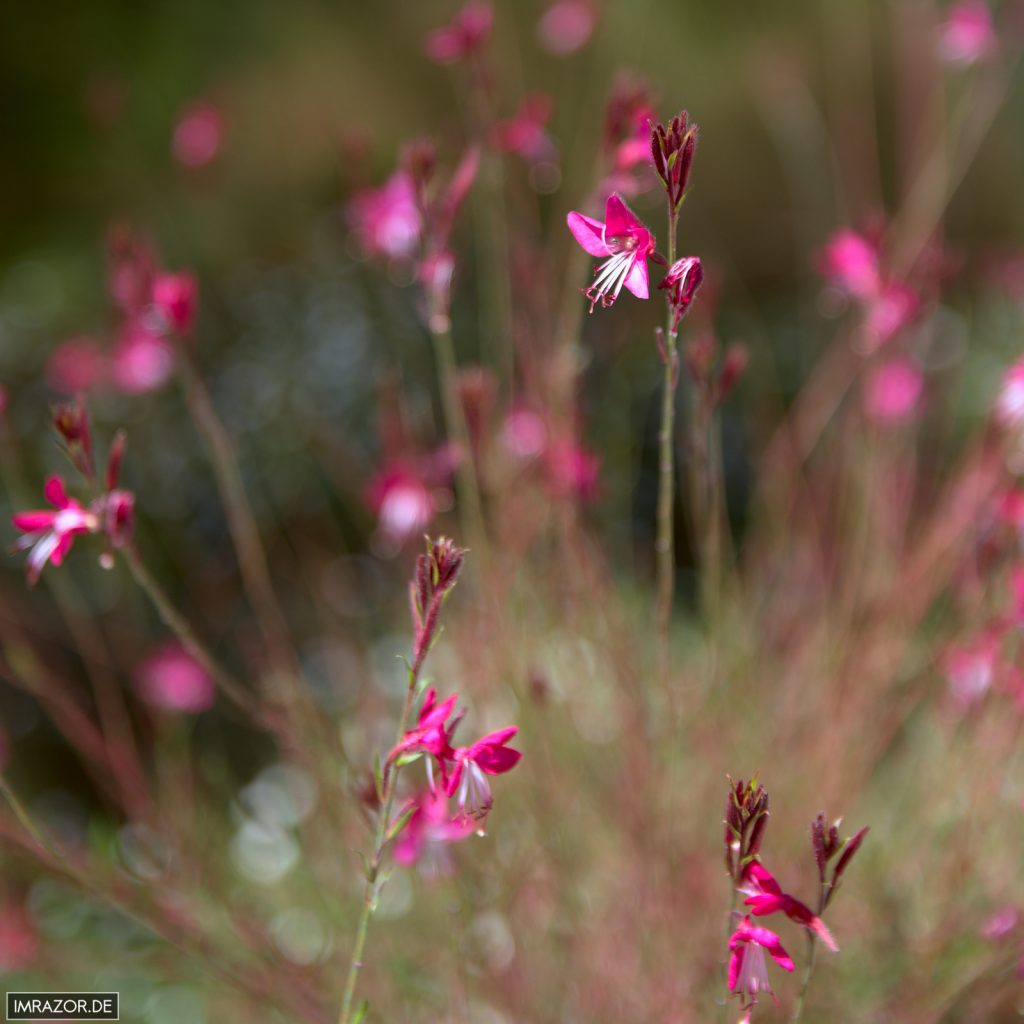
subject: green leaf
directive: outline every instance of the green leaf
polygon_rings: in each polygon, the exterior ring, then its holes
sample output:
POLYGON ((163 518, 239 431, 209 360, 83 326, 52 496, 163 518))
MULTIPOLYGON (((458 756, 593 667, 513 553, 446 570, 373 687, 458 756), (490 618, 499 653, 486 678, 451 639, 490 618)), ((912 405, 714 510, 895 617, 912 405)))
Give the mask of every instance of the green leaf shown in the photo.
POLYGON ((385 842, 389 843, 399 835, 409 820, 416 810, 416 806, 409 806, 398 816, 388 829, 385 838, 385 842))
POLYGON ((364 999, 360 1004, 351 1018, 351 1024, 360 1024, 366 1017, 369 1009, 369 1005, 368 1001, 364 999))

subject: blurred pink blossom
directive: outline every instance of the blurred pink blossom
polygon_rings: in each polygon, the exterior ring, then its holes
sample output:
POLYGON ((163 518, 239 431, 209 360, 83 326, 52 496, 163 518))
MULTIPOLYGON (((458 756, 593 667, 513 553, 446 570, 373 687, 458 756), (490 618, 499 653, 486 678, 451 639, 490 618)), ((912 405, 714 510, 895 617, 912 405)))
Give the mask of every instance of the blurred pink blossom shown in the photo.
POLYGON ((743 883, 739 891, 747 896, 744 903, 755 917, 782 913, 820 939, 831 951, 836 952, 838 948, 827 926, 807 905, 784 891, 775 878, 760 862, 755 860, 744 869, 743 883))
POLYGON ((475 831, 475 824, 463 814, 452 816, 447 798, 443 794, 428 788, 416 795, 407 805, 406 810, 412 806, 413 811, 395 844, 394 860, 403 867, 418 864, 421 873, 429 877, 441 874, 451 874, 451 860, 447 853, 447 845, 465 839, 475 831))
POLYGON ((567 56, 581 49, 590 40, 596 25, 597 17, 592 0, 555 0, 542 15, 538 23, 538 36, 542 46, 550 53, 557 56, 567 56))
POLYGON ((140 394, 160 388, 169 380, 174 370, 174 350, 166 338, 140 320, 127 324, 114 350, 112 365, 113 380, 119 389, 128 394, 140 394))
POLYGON ((190 105, 181 113, 173 131, 172 151, 179 164, 189 168, 200 168, 209 164, 217 157, 222 147, 224 131, 223 117, 219 110, 209 102, 200 101, 190 105))
POLYGON ((413 257, 419 249, 422 227, 422 220, 411 176, 403 169, 398 169, 382 186, 358 192, 348 204, 348 216, 360 245, 368 255, 394 259, 407 259, 413 257))
POLYGON ((907 285, 898 281, 892 281, 885 284, 878 296, 868 304, 865 328, 872 340, 872 347, 881 346, 901 330, 913 319, 919 308, 919 299, 917 293, 907 285))
POLYGON ((75 536, 85 533, 96 533, 100 527, 100 520, 96 513, 83 507, 80 503, 67 495, 63 481, 59 476, 51 476, 45 483, 44 496, 55 510, 40 510, 17 513, 12 516, 13 525, 24 534, 14 545, 15 550, 30 549, 26 565, 29 584, 35 584, 47 560, 56 566, 60 566, 72 546, 75 536))
POLYGON ((1017 928, 1020 921, 1020 914, 1015 906, 1005 906, 993 912, 985 921, 979 931, 980 936, 989 941, 998 942, 1010 936, 1017 928))
POLYGON ((609 307, 615 302, 623 286, 640 299, 647 299, 649 295, 647 260, 655 250, 656 242, 654 236, 619 197, 613 193, 606 199, 606 222, 601 222, 574 211, 567 214, 567 224, 574 237, 587 253, 596 257, 607 257, 604 263, 595 268, 596 278, 589 288, 583 290, 590 302, 591 313, 598 302, 604 307, 609 307))
POLYGON ((966 66, 993 55, 997 47, 991 12, 984 0, 964 0, 952 7, 945 22, 941 25, 938 46, 940 56, 950 63, 966 66))
POLYGON ((57 346, 49 356, 46 368, 46 377, 51 388, 58 393, 70 395, 91 391, 105 380, 109 372, 109 360, 101 346, 94 339, 82 336, 69 339, 57 346))
POLYGON ((430 59, 439 64, 453 64, 478 52, 486 42, 492 29, 494 13, 492 5, 484 0, 473 0, 459 11, 449 24, 431 32, 426 39, 425 52, 430 59))
POLYGON ((583 501, 595 501, 598 496, 601 461, 599 456, 569 442, 553 442, 547 449, 545 457, 548 484, 552 493, 558 498, 573 498, 583 501))
POLYGON ((0 974, 29 970, 34 965, 39 949, 39 941, 32 919, 22 906, 12 903, 8 903, 0 907, 0 974))
POLYGON ((538 455, 544 450, 547 439, 547 431, 542 417, 525 407, 513 409, 506 417, 502 429, 502 437, 505 447, 513 454, 521 458, 528 458, 538 455))
POLYGON ((907 421, 918 407, 923 391, 923 375, 911 359, 899 357, 872 368, 868 373, 865 381, 864 402, 865 413, 870 420, 881 424, 895 424, 907 421))
POLYGON ((877 249, 863 236, 849 229, 840 229, 828 239, 819 256, 819 271, 848 295, 862 299, 873 298, 880 288, 880 269, 877 249))
POLYGON ((750 917, 743 917, 729 939, 728 946, 731 954, 728 967, 728 987, 730 991, 739 994, 745 1008, 757 1002, 759 993, 765 992, 775 996, 768 977, 764 953, 766 950, 780 967, 789 972, 794 971, 795 966, 776 934, 768 929, 754 925, 750 917))
POLYGON ((408 463, 398 462, 385 467, 372 478, 367 490, 367 502, 377 516, 380 530, 388 537, 400 543, 422 532, 429 523, 437 510, 433 493, 426 480, 424 474, 408 463))
POLYGON ((199 662, 179 644, 173 642, 162 647, 144 661, 137 669, 136 681, 140 695, 150 704, 161 709, 188 714, 198 714, 210 708, 215 701, 215 689, 213 681, 199 662))
POLYGON ((197 283, 194 275, 188 271, 173 273, 163 272, 156 275, 152 288, 152 300, 157 312, 173 331, 180 335, 189 334, 195 320, 197 301, 197 283))
POLYGON ((553 160, 557 153, 555 146, 545 127, 551 115, 552 105, 551 97, 543 93, 532 93, 525 98, 512 118, 496 123, 493 133, 494 143, 499 150, 516 154, 530 161, 553 160))
POLYGON ((997 418, 1006 427, 1019 427, 1024 425, 1024 357, 1012 365, 1005 375, 996 402, 995 410, 997 418))
POLYGON ((956 704, 965 710, 982 699, 990 688, 995 678, 999 653, 999 640, 993 632, 987 632, 971 643, 953 648, 945 657, 943 666, 949 686, 950 694, 956 704))

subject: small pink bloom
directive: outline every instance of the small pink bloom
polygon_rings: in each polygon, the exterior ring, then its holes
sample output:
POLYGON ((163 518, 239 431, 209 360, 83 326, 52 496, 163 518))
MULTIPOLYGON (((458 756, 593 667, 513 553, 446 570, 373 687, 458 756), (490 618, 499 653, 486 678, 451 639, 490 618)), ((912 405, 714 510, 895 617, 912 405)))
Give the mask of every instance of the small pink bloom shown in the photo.
POLYGON ((448 762, 454 758, 455 754, 450 742, 453 733, 461 717, 461 712, 448 724, 458 700, 457 695, 452 695, 438 705, 436 690, 431 687, 425 693, 417 724, 406 731, 403 737, 388 754, 386 764, 390 765, 400 758, 423 754, 429 755, 427 763, 428 776, 433 790, 433 771, 431 758, 436 760, 441 771, 443 785, 448 783, 448 762))
POLYGON ((768 929, 754 925, 750 917, 746 916, 741 919, 728 944, 731 955, 728 967, 728 990, 739 994, 744 1006, 748 1007, 756 1003, 760 992, 768 992, 774 999, 774 992, 769 982, 764 954, 766 950, 780 967, 789 972, 794 971, 795 966, 776 934, 768 929))
POLYGON ((452 755, 453 767, 445 789, 448 796, 458 793, 457 802, 462 813, 478 821, 484 819, 491 808, 493 799, 487 776, 509 772, 522 758, 522 753, 506 745, 518 733, 518 727, 512 726, 488 734, 470 746, 456 749, 452 755))
POLYGON ((44 490, 45 498, 57 511, 42 510, 19 513, 12 516, 13 525, 25 534, 14 545, 15 550, 30 549, 26 565, 29 584, 35 583, 47 561, 59 567, 70 550, 75 536, 85 533, 95 533, 101 528, 98 516, 67 495, 62 479, 54 475, 47 480, 44 490))
POLYGON ((32 919, 22 906, 12 903, 0 907, 0 974, 29 970, 35 963, 39 949, 39 941, 32 919))
POLYGON ((861 299, 873 297, 880 288, 880 273, 877 249, 863 236, 849 229, 843 229, 830 236, 819 257, 819 271, 848 295, 861 299))
POLYGON ((1005 426, 1014 428, 1024 426, 1024 357, 1012 365, 1005 375, 995 406, 996 417, 1005 426))
POLYGON ((106 354, 97 342, 87 337, 76 337, 62 343, 51 353, 46 366, 47 381, 53 390, 63 394, 72 395, 90 391, 104 380, 108 372, 108 362, 106 354))
POLYGON ((172 643, 163 647, 143 662, 137 670, 136 679, 140 694, 150 704, 161 709, 188 714, 198 714, 210 708, 215 701, 215 689, 213 681, 199 662, 179 644, 172 643))
POLYGON ((1010 906, 1005 906, 992 913, 983 924, 979 931, 982 938, 994 942, 1000 942, 1014 933, 1020 923, 1020 916, 1016 907, 1010 906))
POLYGON ((907 358, 896 358, 872 369, 866 379, 864 397, 865 415, 878 424, 893 424, 905 422, 912 416, 920 401, 923 391, 923 376, 915 364, 907 358))
POLYGON ((538 34, 542 47, 555 56, 567 56, 584 47, 593 34, 597 19, 592 0, 556 0, 547 9, 541 17, 538 24, 538 34))
POLYGON ((397 863, 403 866, 419 865, 421 873, 429 877, 451 873, 451 860, 447 853, 447 846, 470 836, 475 830, 475 824, 463 814, 452 816, 446 796, 431 789, 426 789, 415 797, 407 807, 411 806, 415 809, 395 843, 394 858, 397 863))
POLYGON ((784 892, 774 876, 758 861, 753 861, 745 868, 740 892, 746 894, 745 904, 754 916, 764 916, 780 912, 818 937, 833 953, 839 950, 825 923, 804 903, 784 892))
POLYGON ((948 682, 951 696, 958 706, 965 710, 980 701, 989 690, 995 678, 999 653, 999 640, 993 633, 986 633, 970 644, 954 648, 945 655, 943 666, 948 682))
POLYGON ((425 52, 430 59, 439 64, 450 64, 458 62, 478 52, 484 45, 491 32, 494 14, 491 4, 482 0, 471 0, 453 19, 448 25, 432 31, 426 39, 425 52))
POLYGON ((653 235, 614 192, 606 202, 606 219, 604 223, 571 211, 567 216, 567 224, 577 242, 592 256, 608 258, 596 271, 596 278, 588 289, 583 290, 591 304, 591 313, 598 302, 605 307, 611 306, 624 286, 638 298, 647 300, 649 293, 647 259, 655 250, 656 243, 653 235))
POLYGON ((379 188, 367 189, 356 194, 348 204, 348 216, 360 245, 368 255, 394 259, 407 259, 413 257, 419 249, 423 224, 412 180, 405 170, 399 169, 379 188))
POLYGON ((208 165, 218 156, 222 145, 224 129, 223 118, 219 110, 208 102, 198 102, 186 108, 180 116, 174 130, 172 145, 172 152, 180 164, 189 168, 198 168, 208 165))
POLYGON ((673 314, 673 332, 677 332, 680 322, 688 311, 704 279, 704 273, 701 261, 698 257, 686 257, 672 264, 659 288, 668 290, 668 300, 673 314))
POLYGON ((866 331, 871 336, 872 348, 881 346, 901 330, 913 319, 919 308, 919 299, 917 293, 903 282, 891 281, 885 284, 879 295, 869 302, 865 324, 866 331))
POLYGON ((1001 522, 1013 529, 1024 530, 1024 488, 1015 487, 1005 492, 999 502, 998 515, 1001 522))
POLYGON ((951 64, 967 66, 992 55, 997 47, 991 12, 987 4, 981 0, 965 0, 952 7, 946 20, 940 28, 939 45, 940 56, 951 64))
POLYGON ((113 379, 118 388, 126 394, 142 394, 162 387, 170 378, 174 369, 174 352, 168 340, 143 322, 139 320, 127 324, 114 350, 112 368, 113 379))
POLYGON ((434 516, 436 507, 432 492, 428 487, 423 475, 405 463, 395 463, 379 472, 370 482, 367 493, 368 503, 377 516, 380 529, 387 536, 401 543, 422 532, 434 516))
POLYGON ((547 439, 547 431, 542 417, 526 408, 519 408, 510 412, 505 419, 502 431, 502 438, 505 446, 512 454, 522 458, 534 457, 544 450, 547 439))
POLYGON ((197 301, 197 285, 194 275, 188 272, 158 273, 153 283, 152 294, 153 304, 161 317, 176 334, 183 335, 190 333, 195 318, 197 301))
POLYGON ((568 442, 554 442, 548 446, 545 458, 548 484, 552 493, 558 498, 573 498, 587 502, 596 500, 599 493, 600 465, 600 456, 568 442))
POLYGON ((550 97, 542 93, 535 93, 526 97, 512 118, 496 123, 493 135, 495 147, 504 152, 514 153, 530 161, 553 160, 556 154, 555 146, 545 129, 551 114, 552 103, 550 97))

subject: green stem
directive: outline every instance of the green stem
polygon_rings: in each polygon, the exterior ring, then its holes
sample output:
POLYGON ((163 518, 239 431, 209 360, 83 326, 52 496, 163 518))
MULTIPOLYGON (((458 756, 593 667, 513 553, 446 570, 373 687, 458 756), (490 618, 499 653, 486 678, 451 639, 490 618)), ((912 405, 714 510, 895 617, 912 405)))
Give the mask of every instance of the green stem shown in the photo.
POLYGON ((813 974, 815 964, 817 944, 816 937, 808 931, 808 961, 803 977, 801 990, 790 1021, 796 1022, 801 1019, 807 995, 813 974))
POLYGON ((725 1022, 727 1018, 727 1010, 729 993, 728 986, 728 966, 729 962, 728 943, 733 931, 733 922, 737 899, 737 891, 734 880, 730 877, 731 894, 730 907, 726 916, 725 941, 726 956, 721 963, 721 988, 724 993, 719 1004, 720 1008, 719 1015, 721 1021, 725 1022))
MULTIPOLYGON (((387 835, 400 767, 397 763, 391 768, 384 767, 383 776, 383 790, 380 810, 375 831, 373 851, 367 869, 363 905, 355 937, 338 1024, 349 1024, 352 1014, 352 1006, 370 923, 377 907, 381 887, 378 882, 388 840, 387 835)), ((397 733, 396 743, 400 741, 407 730, 415 697, 423 655, 410 667, 409 680, 397 733)))

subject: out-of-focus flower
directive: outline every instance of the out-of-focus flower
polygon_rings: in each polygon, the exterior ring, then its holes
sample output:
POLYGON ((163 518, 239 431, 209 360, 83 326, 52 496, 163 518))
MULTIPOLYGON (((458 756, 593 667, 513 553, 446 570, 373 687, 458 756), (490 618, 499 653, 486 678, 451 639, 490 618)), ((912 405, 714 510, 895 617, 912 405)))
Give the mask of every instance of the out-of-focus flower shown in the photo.
POLYGON ((119 489, 110 491, 95 503, 101 514, 102 529, 111 546, 118 549, 126 547, 131 542, 134 532, 134 493, 119 489))
POLYGON ((412 179, 406 169, 399 169, 379 188, 366 189, 354 195, 348 205, 348 216, 360 245, 368 255, 394 259, 411 259, 419 249, 422 226, 422 220, 412 179))
POLYGON ((1014 487, 1005 492, 1001 497, 998 504, 998 517, 1001 522, 1012 529, 1024 530, 1024 488, 1014 487))
POLYGON ((456 749, 452 755, 453 766, 446 788, 447 796, 457 795, 457 801, 461 812, 479 822, 485 818, 494 803, 487 776, 507 773, 520 761, 522 753, 506 746, 518 732, 518 727, 510 726, 488 734, 470 746, 456 749))
POLYGON ((846 294, 862 299, 874 297, 878 292, 881 280, 877 250, 865 237, 849 229, 842 229, 833 234, 826 243, 819 257, 819 271, 846 294))
POLYGON ((672 333, 678 332, 679 324, 688 311, 704 278, 704 272, 700 258, 691 256, 677 260, 668 270, 659 288, 668 290, 667 298, 672 312, 672 333))
POLYGON ((555 146, 545 127, 551 115, 552 103, 550 96, 543 93, 533 93, 525 98, 511 119, 497 122, 492 135, 495 147, 501 151, 516 154, 531 162, 553 160, 557 154, 555 146))
POLYGON ((1005 375, 996 403, 995 410, 998 420, 1005 426, 1014 428, 1024 426, 1024 357, 1012 365, 1005 375))
POLYGON ((964 0, 952 7, 940 28, 938 46, 940 57, 953 64, 967 66, 991 56, 996 51, 997 43, 990 10, 985 0, 964 0))
POLYGON ((421 534, 437 511, 433 493, 422 473, 409 463, 397 462, 384 468, 373 477, 367 489, 367 502, 378 517, 378 526, 385 535, 399 543, 403 543, 413 536, 421 534))
POLYGON ((542 47, 555 56, 567 56, 578 51, 588 42, 592 35, 597 21, 597 15, 591 0, 556 0, 543 13, 538 23, 538 36, 542 47))
POLYGON ((784 891, 771 873, 759 861, 753 861, 744 869, 743 880, 740 891, 746 895, 744 902, 754 916, 765 916, 781 912, 791 920, 800 925, 819 938, 833 953, 839 950, 825 923, 807 905, 784 891))
POLYGON ((459 11, 448 25, 434 30, 426 37, 425 52, 430 59, 439 64, 452 64, 465 59, 480 51, 486 42, 492 29, 494 13, 492 5, 484 0, 473 0, 459 11))
POLYGON ((224 131, 224 121, 221 112, 211 103, 202 101, 190 105, 181 113, 175 125, 172 142, 172 152, 177 161, 185 167, 196 169, 210 164, 218 155, 222 147, 224 131))
POLYGON ((194 275, 190 272, 158 273, 154 280, 152 290, 152 301, 157 312, 165 323, 177 334, 184 335, 190 332, 194 322, 197 304, 197 283, 194 275))
POLYGON ((164 710, 188 714, 199 714, 209 709, 215 701, 215 687, 213 681, 200 663, 187 651, 177 643, 171 643, 156 651, 139 666, 136 672, 136 683, 140 694, 147 703, 164 710))
POLYGON ((144 313, 151 301, 153 280, 157 266, 156 255, 152 246, 144 237, 129 227, 116 226, 109 232, 107 241, 108 257, 108 291, 114 303, 125 316, 130 318, 144 313))
POLYGON ((985 921, 979 930, 980 936, 988 941, 999 942, 1007 938, 1016 931, 1020 922, 1020 915, 1018 909, 1012 906, 1005 906, 993 912, 985 921))
POLYGON ((39 942, 36 930, 31 918, 23 906, 12 903, 0 907, 0 973, 11 973, 30 969, 35 962, 39 949, 39 942))
POLYGON ((406 805, 405 812, 412 808, 412 813, 395 843, 394 860, 402 866, 418 865, 422 874, 429 877, 451 873, 451 861, 447 853, 447 847, 472 835, 475 830, 475 824, 463 814, 452 816, 447 798, 443 794, 428 788, 418 794, 406 805))
POLYGON ((64 450, 70 461, 86 480, 91 481, 95 479, 95 467, 91 432, 87 410, 84 400, 80 396, 75 401, 57 404, 53 409, 53 427, 63 443, 64 450))
POLYGON ((589 288, 582 290, 590 301, 591 313, 598 302, 604 307, 612 306, 624 286, 638 298, 647 300, 649 293, 647 259, 655 250, 656 242, 654 236, 619 197, 614 193, 607 198, 605 222, 601 222, 574 211, 567 214, 567 224, 576 241, 592 256, 608 258, 595 270, 596 278, 589 288))
POLYGON ((769 981, 764 953, 767 951, 774 961, 785 971, 792 972, 796 967, 776 934, 769 929, 755 925, 749 917, 743 917, 729 939, 728 946, 731 954, 728 967, 728 989, 740 996, 745 1008, 756 1003, 761 992, 768 992, 774 999, 774 992, 769 981))
POLYGON ((85 533, 96 533, 100 528, 100 520, 98 515, 67 495, 62 478, 52 475, 45 484, 44 495, 55 510, 41 510, 18 513, 12 516, 13 525, 24 534, 14 545, 15 550, 30 549, 27 561, 27 575, 30 585, 35 583, 47 561, 59 567, 70 550, 75 536, 85 533))
POLYGON ((892 281, 885 284, 879 294, 868 304, 864 327, 870 339, 872 348, 881 346, 906 326, 917 313, 920 303, 917 293, 906 284, 898 281, 892 281))
POLYGON ((550 444, 545 453, 546 480, 551 493, 558 498, 593 502, 598 497, 601 461, 598 455, 568 441, 555 441, 550 444))
POLYGON ((125 393, 135 395, 158 389, 168 381, 173 373, 175 360, 173 348, 166 338, 142 321, 142 320, 127 323, 114 349, 112 364, 112 373, 115 384, 125 393))
POLYGON ((530 458, 538 455, 544 450, 547 440, 547 430, 542 417, 525 407, 515 408, 506 416, 502 429, 502 439, 506 448, 513 454, 521 458, 530 458))
POLYGON ((906 358, 896 358, 869 370, 865 384, 864 399, 865 414, 874 422, 882 424, 894 424, 904 422, 911 418, 918 406, 923 392, 923 375, 914 362, 906 358))
POLYGON ((46 367, 46 377, 51 388, 56 392, 71 395, 89 392, 104 381, 109 369, 107 356, 97 341, 87 337, 74 337, 60 344, 49 356, 46 367))
POLYGON ((982 699, 990 688, 995 678, 999 654, 999 639, 993 631, 985 633, 970 644, 955 647, 947 653, 943 661, 943 667, 953 700, 963 709, 967 709, 982 699))

